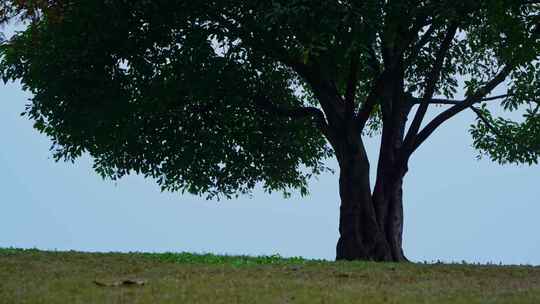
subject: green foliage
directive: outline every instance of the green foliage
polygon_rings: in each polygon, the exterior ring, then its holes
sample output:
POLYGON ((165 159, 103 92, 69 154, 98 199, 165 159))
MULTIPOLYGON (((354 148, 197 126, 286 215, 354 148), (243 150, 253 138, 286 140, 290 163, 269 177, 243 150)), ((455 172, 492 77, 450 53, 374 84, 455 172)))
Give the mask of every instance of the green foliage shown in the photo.
MULTIPOLYGON (((230 255, 200 254, 184 252, 178 253, 172 252, 158 253, 136 252, 132 252, 127 254, 117 253, 104 253, 100 255, 121 255, 130 256, 134 258, 142 258, 165 263, 192 264, 221 265, 243 266, 266 265, 301 265, 309 263, 325 263, 321 260, 308 260, 301 257, 294 257, 286 258, 276 254, 268 256, 250 256, 244 255, 238 256, 230 255)), ((39 255, 44 253, 37 249, 1 248, 0 248, 0 257, 5 256, 12 256, 24 254, 27 255, 39 255)), ((56 252, 59 254, 63 254, 63 252, 56 252)), ((79 254, 73 251, 70 253, 79 254)))
POLYGON ((312 260, 307 260, 300 257, 284 258, 278 254, 269 256, 233 256, 225 255, 203 254, 181 253, 147 253, 135 254, 155 260, 168 263, 195 264, 204 264, 209 265, 218 264, 226 264, 236 266, 271 265, 300 265, 308 263, 308 262, 313 263, 318 261, 312 260))
MULTIPOLYGON (((249 192, 260 182, 267 191, 278 190, 288 195, 293 188, 306 195, 308 178, 327 170, 322 161, 333 154, 313 119, 279 115, 260 106, 260 99, 270 100, 274 107, 290 109, 319 104, 312 83, 331 83, 340 97, 346 94, 352 62, 358 60, 357 84, 354 88, 355 110, 362 107, 381 71, 402 62, 402 86, 407 95, 420 95, 426 91, 429 73, 436 61, 436 55, 449 24, 460 25, 436 87, 436 93, 453 99, 461 87, 470 95, 494 77, 504 65, 516 67, 509 80, 510 97, 502 102, 503 109, 523 111, 525 120, 517 122, 489 117, 492 127, 485 126, 483 119, 471 130, 476 148, 500 162, 537 162, 540 154, 538 106, 539 5, 510 0, 464 1, 324 1, 283 0, 263 1, 224 0, 215 2, 155 0, 41 1, 12 1, 0 4, 0 24, 21 17, 29 26, 0 45, 0 75, 4 81, 20 79, 33 96, 25 114, 36 123, 34 127, 54 140, 52 148, 56 160, 73 160, 87 152, 94 158, 96 171, 104 177, 116 179, 133 172, 153 178, 165 190, 230 197, 249 192), (401 54, 400 62, 388 62, 393 53, 401 54), (493 126, 497 128, 503 137, 494 135, 493 126), (430 39, 419 45, 426 33, 430 39)), ((375 134, 383 124, 381 103, 378 99, 364 134, 375 134)))
MULTIPOLYGON (((540 152, 540 123, 539 106, 537 105, 534 109, 530 108, 525 110, 522 121, 518 122, 508 119, 500 117, 494 118, 486 108, 483 109, 483 119, 478 118, 478 123, 472 126, 471 131, 474 139, 474 147, 490 157, 492 159, 500 163, 515 163, 538 164, 540 152)), ((511 104, 511 101, 506 102, 511 104)))
POLYGON ((23 78, 23 86, 35 95, 26 113, 35 123, 35 127, 52 138, 55 159, 73 160, 86 151, 95 159, 94 169, 104 177, 119 178, 133 171, 156 179, 164 190, 180 190, 198 194, 231 196, 237 193, 247 193, 260 181, 268 191, 298 188, 305 194, 307 178, 326 169, 320 161, 330 154, 321 135, 312 127, 309 119, 294 121, 286 117, 275 117, 256 108, 255 97, 263 93, 281 105, 292 106, 301 103, 289 84, 293 81, 290 71, 271 60, 248 58, 214 28, 198 21, 197 8, 186 4, 172 4, 144 1, 83 1, 68 7, 60 21, 43 18, 3 46, 2 74, 5 79, 23 78))
POLYGON ((485 103, 483 110, 484 117, 477 120, 477 124, 471 127, 471 131, 474 141, 474 146, 483 154, 488 155, 491 159, 500 163, 520 163, 537 164, 540 157, 540 117, 538 110, 540 93, 538 86, 540 43, 539 45, 540 24, 539 5, 523 5, 518 1, 500 1, 492 0, 486 2, 485 14, 479 15, 476 23, 471 23, 467 41, 467 46, 463 47, 459 58, 464 58, 459 69, 468 75, 470 80, 466 82, 467 91, 471 92, 496 75, 503 64, 510 64, 516 67, 513 72, 507 80, 508 96, 500 101, 501 107, 495 111, 499 113, 503 110, 516 112, 511 117, 521 116, 521 119, 513 120, 502 117, 493 117, 485 103))

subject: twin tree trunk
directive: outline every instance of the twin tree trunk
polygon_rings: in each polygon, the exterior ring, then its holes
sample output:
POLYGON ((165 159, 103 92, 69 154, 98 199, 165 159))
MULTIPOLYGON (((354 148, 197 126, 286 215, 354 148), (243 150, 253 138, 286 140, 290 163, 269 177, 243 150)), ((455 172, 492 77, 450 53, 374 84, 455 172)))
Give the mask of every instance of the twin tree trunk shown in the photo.
POLYGON ((392 160, 386 157, 393 153, 382 153, 379 162, 378 176, 373 193, 371 192, 370 177, 370 168, 366 153, 359 138, 359 144, 342 150, 338 156, 340 167, 339 187, 341 200, 339 227, 340 237, 337 244, 336 253, 336 260, 362 260, 385 261, 406 261, 402 248, 403 218, 402 193, 402 186, 403 176, 392 174, 392 160))
POLYGON ((406 139, 405 132, 407 119, 412 107, 409 96, 405 93, 403 60, 398 58, 387 65, 378 80, 374 83, 373 90, 360 109, 355 113, 355 86, 357 81, 352 77, 347 89, 347 93, 343 98, 331 83, 307 73, 305 77, 311 84, 325 114, 323 132, 333 148, 340 167, 339 188, 341 200, 339 226, 340 235, 336 248, 336 260, 361 260, 402 262, 407 261, 402 249, 403 219, 402 189, 403 179, 408 169, 407 165, 411 152, 411 141, 406 139), (380 112, 382 116, 382 130, 376 181, 372 191, 370 180, 370 165, 361 134, 369 117, 374 111, 375 104, 380 105, 380 112))
POLYGON ((340 236, 336 250, 336 260, 357 260, 390 261, 398 262, 407 261, 402 249, 403 219, 402 189, 403 179, 407 171, 408 156, 403 157, 404 134, 407 117, 411 109, 400 92, 401 86, 399 82, 395 82, 394 91, 391 87, 387 96, 382 96, 383 104, 383 124, 376 181, 372 191, 370 183, 370 164, 360 135, 354 125, 350 127, 346 122, 340 129, 339 135, 333 143, 340 168, 339 188, 341 200, 339 228, 340 236), (398 99, 402 102, 393 102, 400 105, 393 108, 385 101, 398 99))

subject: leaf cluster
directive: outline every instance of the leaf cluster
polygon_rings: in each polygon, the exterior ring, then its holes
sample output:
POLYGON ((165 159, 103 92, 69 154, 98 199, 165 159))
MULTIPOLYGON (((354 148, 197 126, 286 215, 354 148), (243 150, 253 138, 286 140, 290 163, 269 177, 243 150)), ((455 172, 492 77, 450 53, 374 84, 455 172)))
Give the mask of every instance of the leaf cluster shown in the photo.
POLYGON ((79 1, 66 6, 61 20, 48 18, 47 14, 2 46, 2 76, 4 80, 21 78, 25 88, 33 93, 32 103, 27 108, 26 115, 35 121, 35 127, 53 140, 52 148, 56 159, 73 160, 87 152, 95 159, 95 170, 104 177, 116 179, 133 172, 153 178, 166 190, 230 197, 238 193, 247 193, 260 182, 267 191, 300 188, 302 193, 307 193, 306 182, 309 177, 326 169, 321 161, 331 153, 310 119, 294 120, 257 109, 256 99, 262 94, 284 106, 294 106, 302 103, 293 90, 291 71, 271 60, 249 58, 218 30, 203 19, 201 14, 211 12, 208 8, 161 1, 79 1))
POLYGON ((28 27, 0 45, 0 75, 4 81, 20 79, 33 96, 25 114, 34 121, 36 129, 52 138, 55 159, 73 160, 88 152, 95 160, 95 169, 104 177, 115 179, 134 172, 153 178, 165 190, 230 197, 240 193, 248 193, 259 183, 268 191, 298 189, 305 195, 309 177, 327 170, 322 161, 333 154, 324 137, 324 125, 334 119, 319 101, 322 89, 334 95, 338 108, 350 98, 354 114, 367 107, 368 120, 363 134, 375 134, 386 122, 383 113, 393 106, 383 104, 383 96, 370 96, 386 70, 398 74, 400 97, 421 96, 430 90, 431 73, 438 60, 437 55, 449 29, 458 27, 433 88, 436 95, 454 99, 460 90, 465 92, 465 98, 484 92, 478 92, 506 67, 510 66, 508 98, 502 101, 502 108, 526 114, 520 122, 493 117, 484 107, 484 115, 471 130, 476 148, 500 162, 536 162, 539 156, 538 139, 538 70, 540 5, 534 1, 499 0, 473 1, 428 0, 366 1, 286 0, 258 1, 233 0, 211 1, 135 0, 37 0, 31 1, 11 0, 0 3, 0 23, 22 18, 28 27))

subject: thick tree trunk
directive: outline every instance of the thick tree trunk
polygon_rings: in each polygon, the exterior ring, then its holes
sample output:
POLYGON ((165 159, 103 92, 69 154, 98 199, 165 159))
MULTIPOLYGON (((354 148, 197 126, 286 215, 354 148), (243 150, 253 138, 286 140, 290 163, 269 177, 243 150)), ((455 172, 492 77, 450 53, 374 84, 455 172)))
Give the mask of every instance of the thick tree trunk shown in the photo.
POLYGON ((405 171, 397 158, 402 145, 406 118, 410 110, 403 88, 404 71, 400 62, 396 62, 394 66, 387 67, 390 72, 384 74, 384 79, 379 89, 383 126, 382 141, 375 188, 373 194, 370 185, 370 164, 360 135, 363 122, 354 113, 354 103, 342 99, 335 87, 313 78, 315 92, 325 113, 329 128, 325 134, 335 151, 340 167, 339 187, 341 200, 339 227, 340 236, 336 248, 336 260, 406 261, 402 248, 403 217, 402 196, 402 182, 405 171))
POLYGON ((391 255, 387 241, 383 232, 378 225, 372 198, 369 177, 369 164, 362 152, 355 155, 342 155, 340 163, 341 163, 339 184, 341 200, 339 229, 340 237, 337 244, 336 253, 336 259, 341 260, 364 260, 387 261, 391 260, 391 255))
POLYGON ((392 185, 396 187, 385 188, 384 201, 379 200, 382 196, 376 193, 372 196, 369 177, 369 163, 361 141, 356 147, 342 148, 338 154, 340 169, 339 187, 341 200, 339 229, 340 235, 336 250, 336 260, 343 260, 401 261, 406 261, 402 249, 403 214, 402 203, 401 179, 392 185), (383 217, 379 214, 377 204, 385 204, 389 207, 383 217))
POLYGON ((397 130, 390 130, 383 128, 382 138, 377 173, 377 178, 373 193, 373 202, 375 206, 378 221, 380 228, 384 233, 389 246, 392 257, 392 261, 407 261, 403 253, 402 246, 403 222, 403 205, 402 192, 403 178, 407 170, 400 162, 397 155, 402 145, 402 134, 399 128, 397 130))
POLYGON ((369 181, 369 169, 360 159, 353 157, 349 162, 349 166, 341 168, 339 184, 341 200, 339 228, 340 236, 336 250, 336 260, 361 260, 384 261, 393 261, 397 262, 406 261, 402 248, 403 216, 401 179, 395 183, 391 189, 387 189, 383 195, 376 193, 372 196, 369 181), (387 211, 383 214, 376 211, 379 204, 384 204, 387 211))
POLYGON ((383 187, 376 186, 373 196, 373 201, 376 207, 377 213, 377 220, 381 229, 384 233, 386 239, 392 256, 391 260, 396 262, 407 261, 406 257, 404 255, 402 247, 403 223, 404 218, 403 216, 402 183, 402 178, 398 178, 389 182, 383 187))
MULTIPOLYGON (((340 194, 341 198, 340 217, 340 237, 337 245, 336 259, 356 260, 391 261, 398 262, 407 261, 402 248, 403 220, 403 209, 402 190, 403 178, 407 170, 406 165, 401 164, 398 158, 398 154, 403 142, 403 135, 408 107, 396 112, 396 124, 384 125, 383 130, 377 173, 377 178, 373 193, 371 191, 369 176, 369 162, 360 136, 348 136, 336 146, 336 152, 340 167, 340 194)), ((348 134, 354 134, 354 129, 348 134)))

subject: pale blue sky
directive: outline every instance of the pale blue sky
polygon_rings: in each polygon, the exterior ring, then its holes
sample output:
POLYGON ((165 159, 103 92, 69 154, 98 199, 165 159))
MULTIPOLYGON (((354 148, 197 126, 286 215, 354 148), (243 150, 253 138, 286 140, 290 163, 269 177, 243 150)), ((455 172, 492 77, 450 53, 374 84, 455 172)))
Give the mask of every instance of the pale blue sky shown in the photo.
MULTIPOLYGON (((102 251, 180 251, 259 255, 280 254, 284 256, 301 256, 311 258, 334 259, 338 230, 338 210, 339 202, 337 176, 329 174, 311 182, 311 197, 285 199, 279 194, 269 195, 257 190, 251 199, 246 197, 237 200, 216 202, 177 193, 162 193, 152 181, 136 176, 126 178, 116 183, 104 181, 93 172, 90 159, 84 158, 74 163, 55 163, 49 154, 50 141, 32 128, 32 123, 20 115, 30 95, 22 91, 19 84, 0 85, 0 247, 11 247, 69 250, 102 251)), ((540 265, 540 207, 539 166, 498 165, 488 160, 476 161, 467 127, 475 120, 471 113, 463 113, 440 129, 413 157, 405 183, 404 194, 405 222, 404 245, 406 256, 415 261, 458 261, 540 265)), ((374 169, 378 150, 378 138, 366 141, 374 169)), ((335 168, 335 160, 328 163, 335 168)))
MULTIPOLYGON (((294 197, 285 201, 280 194, 270 195, 257 191, 252 198, 215 202, 176 193, 161 193, 155 183, 136 176, 128 177, 116 183, 101 180, 92 170, 90 159, 84 158, 75 163, 54 163, 49 154, 49 140, 32 129, 32 123, 20 115, 29 96, 16 84, 0 85, 0 136, 2 143, 0 154, 0 247, 14 247, 67 250, 102 251, 180 251, 259 255, 264 254, 334 259, 338 222, 338 203, 337 176, 325 175, 311 183, 312 196, 304 198, 294 197)), ((405 184, 405 226, 404 245, 407 256, 414 261, 434 260, 502 263, 509 264, 540 264, 540 198, 538 166, 501 166, 486 160, 476 161, 467 130, 474 118, 470 113, 464 113, 441 129, 413 158, 405 184)), ((367 141, 373 163, 376 159, 377 139, 367 141)))

